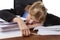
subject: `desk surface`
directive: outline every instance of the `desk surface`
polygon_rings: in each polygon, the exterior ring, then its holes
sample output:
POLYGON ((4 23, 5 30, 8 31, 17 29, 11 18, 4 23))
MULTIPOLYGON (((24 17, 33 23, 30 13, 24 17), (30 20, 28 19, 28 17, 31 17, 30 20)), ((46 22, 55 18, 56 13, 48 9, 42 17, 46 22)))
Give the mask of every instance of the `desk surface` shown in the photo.
POLYGON ((18 37, 7 39, 1 39, 4 40, 60 40, 60 36, 40 36, 42 35, 38 36, 30 35, 32 36, 26 37, 18 37))

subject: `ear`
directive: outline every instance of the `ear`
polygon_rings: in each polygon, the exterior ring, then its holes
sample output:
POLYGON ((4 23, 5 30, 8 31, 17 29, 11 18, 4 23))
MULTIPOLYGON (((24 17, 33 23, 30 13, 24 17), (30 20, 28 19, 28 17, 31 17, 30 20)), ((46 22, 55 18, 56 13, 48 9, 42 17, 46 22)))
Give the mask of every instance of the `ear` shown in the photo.
POLYGON ((27 5, 25 8, 26 11, 29 12, 29 7, 30 9, 31 5, 27 5))

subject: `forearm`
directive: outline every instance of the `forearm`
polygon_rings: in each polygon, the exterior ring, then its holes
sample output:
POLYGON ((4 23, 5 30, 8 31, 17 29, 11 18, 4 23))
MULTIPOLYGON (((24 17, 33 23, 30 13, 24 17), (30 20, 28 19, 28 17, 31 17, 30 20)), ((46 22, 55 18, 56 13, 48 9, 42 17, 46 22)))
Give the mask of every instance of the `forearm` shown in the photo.
POLYGON ((13 22, 16 22, 18 25, 20 29, 20 31, 21 31, 23 36, 29 36, 30 35, 30 31, 27 27, 22 19, 18 17, 17 17, 13 19, 13 22))
POLYGON ((15 17, 13 20, 13 22, 16 22, 21 30, 21 27, 23 29, 27 27, 23 20, 19 17, 15 17))

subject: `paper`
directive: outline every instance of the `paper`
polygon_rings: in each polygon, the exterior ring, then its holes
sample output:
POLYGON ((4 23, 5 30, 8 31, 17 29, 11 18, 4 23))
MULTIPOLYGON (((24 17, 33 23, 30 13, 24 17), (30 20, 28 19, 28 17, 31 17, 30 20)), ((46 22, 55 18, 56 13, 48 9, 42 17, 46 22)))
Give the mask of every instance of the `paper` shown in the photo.
POLYGON ((39 35, 60 35, 60 34, 59 30, 58 32, 54 31, 49 31, 41 30, 36 33, 39 35))
POLYGON ((60 25, 55 25, 57 26, 50 26, 46 27, 42 26, 37 26, 39 27, 34 28, 34 30, 38 30, 37 34, 40 35, 60 35, 60 25))

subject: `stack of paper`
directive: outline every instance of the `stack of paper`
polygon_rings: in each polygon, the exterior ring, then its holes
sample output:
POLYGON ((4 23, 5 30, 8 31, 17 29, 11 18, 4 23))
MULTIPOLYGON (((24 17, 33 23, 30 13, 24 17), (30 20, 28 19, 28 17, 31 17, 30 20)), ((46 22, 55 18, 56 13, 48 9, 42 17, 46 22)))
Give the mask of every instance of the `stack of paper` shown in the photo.
MULTIPOLYGON (((20 30, 17 23, 11 22, 7 22, 1 19, 0 20, 0 32, 4 32, 15 31, 20 30)), ((23 20, 27 20, 25 18, 21 18, 23 20)))
POLYGON ((46 27, 42 26, 37 26, 39 27, 34 28, 34 30, 38 30, 37 34, 40 35, 60 35, 60 25, 56 25, 54 26, 50 26, 46 27))
MULTIPOLYGON (((18 23, 11 22, 7 22, 2 19, 0 19, 0 40, 2 39, 11 38, 18 37, 22 37, 22 33, 19 28, 17 24, 18 23)), ((24 18, 22 18, 22 20, 27 20, 24 18)))
POLYGON ((1 24, 0 27, 0 32, 4 32, 15 31, 19 30, 19 28, 17 24, 1 24))

